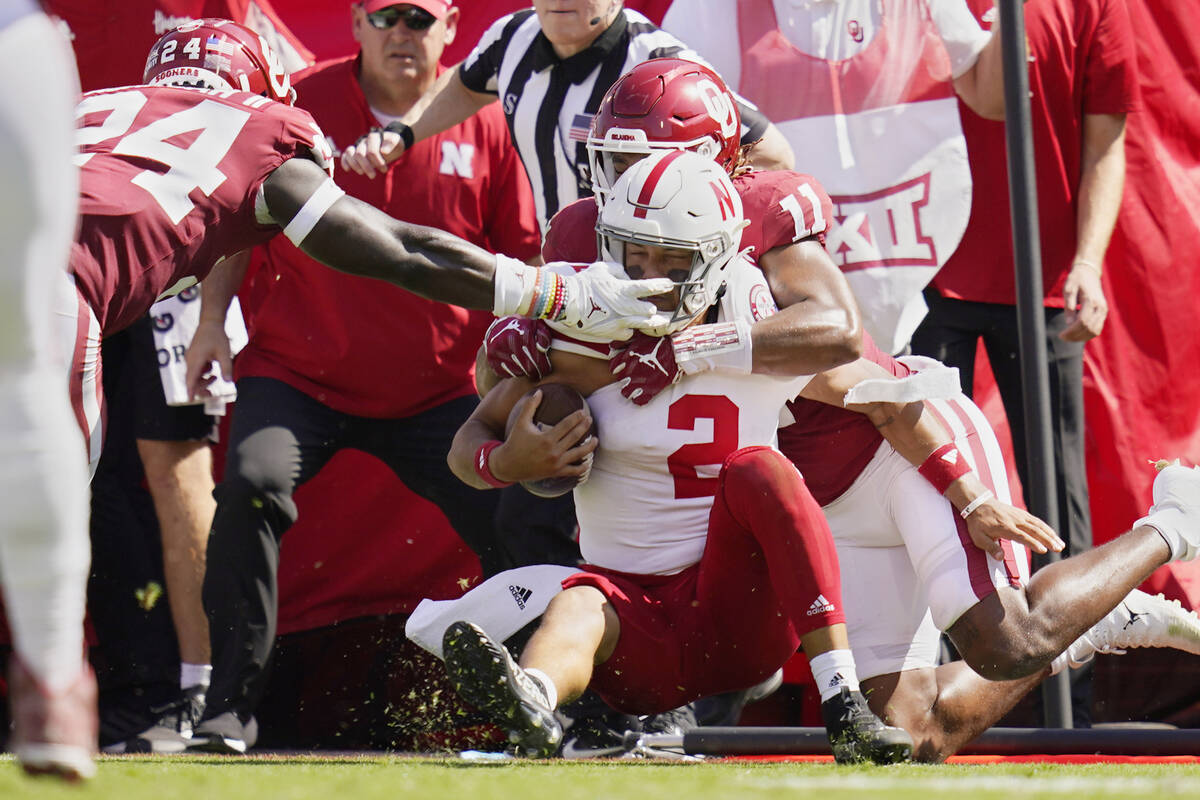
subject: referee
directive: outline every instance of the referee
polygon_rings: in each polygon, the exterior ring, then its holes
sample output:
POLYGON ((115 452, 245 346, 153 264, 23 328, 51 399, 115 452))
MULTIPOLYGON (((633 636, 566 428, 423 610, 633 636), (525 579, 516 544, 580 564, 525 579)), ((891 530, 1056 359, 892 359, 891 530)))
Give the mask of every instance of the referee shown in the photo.
MULTIPOLYGON (((697 53, 635 11, 624 9, 620 0, 535 0, 534 7, 497 19, 459 68, 444 71, 434 86, 409 113, 386 128, 369 133, 342 153, 342 168, 373 176, 381 173, 412 144, 460 122, 499 98, 514 143, 533 187, 538 218, 543 232, 558 209, 592 192, 585 144, 592 117, 609 87, 632 66, 652 58, 677 57, 703 62, 697 53)), ((743 144, 755 143, 749 155, 752 163, 763 168, 792 168, 793 155, 782 134, 755 108, 742 102, 743 144)))

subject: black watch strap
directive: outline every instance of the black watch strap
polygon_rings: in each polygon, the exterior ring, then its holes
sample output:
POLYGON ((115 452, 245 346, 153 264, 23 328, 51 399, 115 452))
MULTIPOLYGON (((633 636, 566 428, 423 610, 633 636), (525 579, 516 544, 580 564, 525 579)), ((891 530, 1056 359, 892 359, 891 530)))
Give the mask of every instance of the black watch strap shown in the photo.
POLYGON ((383 129, 398 134, 404 144, 406 151, 412 147, 414 143, 414 135, 411 127, 400 121, 393 121, 383 129))

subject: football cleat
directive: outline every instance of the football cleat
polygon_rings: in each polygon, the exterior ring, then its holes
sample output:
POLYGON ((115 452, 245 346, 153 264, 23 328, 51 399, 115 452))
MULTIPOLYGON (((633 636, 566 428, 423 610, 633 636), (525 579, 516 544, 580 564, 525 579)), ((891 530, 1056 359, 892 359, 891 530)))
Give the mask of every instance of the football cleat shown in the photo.
POLYGON ((1200 620, 1195 612, 1183 608, 1179 601, 1166 599, 1160 594, 1153 596, 1135 589, 1108 614, 1095 624, 1067 649, 1068 662, 1071 667, 1077 667, 1091 660, 1096 653, 1124 654, 1128 648, 1145 647, 1165 647, 1200 655, 1200 620))
POLYGON ((497 724, 505 729, 518 754, 535 758, 550 758, 556 753, 562 741, 563 731, 551 708, 545 688, 517 664, 503 645, 495 641, 479 627, 469 622, 459 621, 448 626, 443 638, 443 653, 448 674, 459 696, 485 713, 497 724))
POLYGON ((35 678, 19 658, 13 656, 9 678, 10 703, 13 725, 10 747, 22 768, 31 775, 52 775, 72 782, 92 777, 96 770, 94 760, 98 737, 97 682, 90 665, 84 664, 81 673, 74 683, 57 692, 51 692, 35 678))
POLYGON ((1177 463, 1166 466, 1158 472, 1153 485, 1153 504, 1147 516, 1135 521, 1133 528, 1146 525, 1156 528, 1166 540, 1171 550, 1171 560, 1191 560, 1200 555, 1200 467, 1183 467, 1177 463))
POLYGON ((641 721, 638 717, 614 711, 604 713, 578 717, 566 731, 561 750, 561 757, 569 760, 612 758, 622 756, 629 752, 631 742, 636 740, 642 733, 641 721))
POLYGON ((104 753, 121 754, 147 754, 151 753, 164 754, 183 752, 191 740, 194 728, 201 718, 205 699, 204 687, 195 686, 181 691, 180 697, 171 703, 152 709, 158 717, 154 724, 145 730, 123 741, 104 747, 104 753))
POLYGON ((232 755, 243 755, 256 744, 258 729, 256 720, 252 715, 245 721, 234 711, 226 711, 214 717, 202 720, 194 729, 187 745, 187 750, 232 755))
POLYGON ((902 729, 885 725, 870 709, 864 696, 858 691, 842 686, 838 694, 822 702, 821 711, 827 734, 836 763, 843 764, 869 762, 877 764, 889 764, 907 761, 911 758, 913 743, 911 736, 902 729))

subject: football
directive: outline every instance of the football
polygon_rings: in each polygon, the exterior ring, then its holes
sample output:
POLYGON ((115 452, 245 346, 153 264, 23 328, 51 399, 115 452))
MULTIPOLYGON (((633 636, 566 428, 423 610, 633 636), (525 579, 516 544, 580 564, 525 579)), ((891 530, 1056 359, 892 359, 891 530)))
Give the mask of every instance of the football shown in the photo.
MULTIPOLYGON (((568 385, 559 383, 548 383, 538 387, 542 393, 542 398, 533 418, 534 423, 541 427, 550 427, 578 409, 587 409, 587 403, 582 394, 568 385)), ((540 497, 552 498, 568 493, 586 480, 585 476, 573 476, 555 477, 538 480, 522 481, 521 485, 530 493, 540 497)), ((513 407, 506 424, 506 437, 516 422, 518 405, 513 407)), ((595 422, 593 418, 588 435, 595 436, 597 432, 595 422)))

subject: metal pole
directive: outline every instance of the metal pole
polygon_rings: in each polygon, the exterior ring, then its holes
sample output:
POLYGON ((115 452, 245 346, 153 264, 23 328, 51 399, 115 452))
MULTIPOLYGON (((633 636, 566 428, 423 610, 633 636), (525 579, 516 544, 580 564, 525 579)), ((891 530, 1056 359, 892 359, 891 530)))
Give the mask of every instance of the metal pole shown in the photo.
MULTIPOLYGON (((1200 755, 1200 729, 1083 729, 1067 731, 1055 731, 1038 728, 990 728, 977 738, 959 749, 958 754, 1020 755, 1025 754, 1042 754, 1049 755, 1082 754, 1161 756, 1200 755)), ((825 729, 816 727, 742 727, 698 727, 680 735, 658 734, 631 734, 627 744, 630 749, 637 746, 678 750, 695 755, 827 755, 831 753, 825 729)))
MULTIPOLYGON (((1002 35, 1001 43, 1005 89, 1007 160, 1014 253, 1021 364, 1023 376, 1022 395, 1025 423, 1028 485, 1023 487, 1029 509, 1059 531, 1051 432, 1043 290, 1035 173, 1022 0, 1001 0, 998 5, 1002 35)), ((1069 674, 1066 670, 1046 680, 1042 687, 1046 727, 1072 728, 1069 674)), ((1056 552, 1034 558, 1035 569, 1060 559, 1056 552)))

